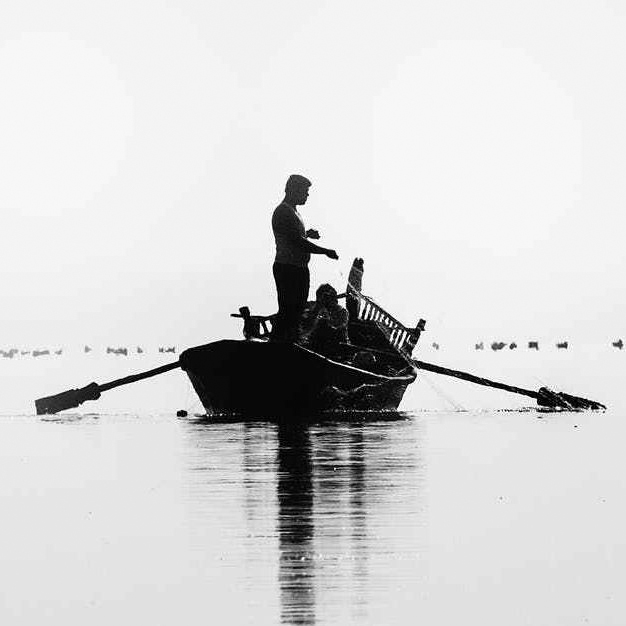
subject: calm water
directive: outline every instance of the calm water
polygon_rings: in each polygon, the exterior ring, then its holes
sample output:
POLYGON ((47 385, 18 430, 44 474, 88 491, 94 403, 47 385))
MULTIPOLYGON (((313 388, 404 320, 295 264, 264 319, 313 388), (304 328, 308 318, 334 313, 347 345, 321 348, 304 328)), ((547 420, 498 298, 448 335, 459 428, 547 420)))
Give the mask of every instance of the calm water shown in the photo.
POLYGON ((201 420, 149 415, 84 415, 42 420, 30 417, 3 417, 0 422, 0 472, 4 506, 0 528, 2 622, 13 624, 207 623, 252 624, 413 624, 416 619, 431 624, 624 624, 624 597, 620 590, 626 572, 623 533, 626 516, 621 442, 611 437, 621 420, 617 414, 557 416, 515 412, 428 413, 406 415, 396 421, 327 424, 297 428, 266 424, 210 424, 201 420))
MULTIPOLYGON (((0 520, 0 621, 4 624, 321 624, 447 624, 522 625, 623 624, 626 617, 623 581, 626 577, 626 500, 623 447, 626 411, 620 400, 622 370, 604 365, 604 375, 583 373, 576 359, 559 357, 558 370, 571 381, 567 389, 612 405, 602 414, 551 414, 519 409, 515 400, 505 411, 475 407, 476 400, 503 403, 500 395, 478 395, 463 386, 424 380, 407 396, 406 405, 438 401, 441 406, 397 415, 396 419, 330 423, 297 427, 272 424, 213 424, 198 418, 175 418, 174 410, 183 406, 188 393, 175 376, 162 382, 173 411, 110 412, 90 413, 102 404, 85 405, 84 412, 41 419, 29 414, 0 416, 0 490, 4 506, 0 520)), ((19 391, 29 399, 71 386, 46 380, 34 391, 19 391)), ((529 363, 499 362, 507 379, 516 382, 529 363)), ((113 395, 110 403, 149 402, 130 393, 113 395)), ((88 383, 91 377, 70 380, 75 385, 88 383)))

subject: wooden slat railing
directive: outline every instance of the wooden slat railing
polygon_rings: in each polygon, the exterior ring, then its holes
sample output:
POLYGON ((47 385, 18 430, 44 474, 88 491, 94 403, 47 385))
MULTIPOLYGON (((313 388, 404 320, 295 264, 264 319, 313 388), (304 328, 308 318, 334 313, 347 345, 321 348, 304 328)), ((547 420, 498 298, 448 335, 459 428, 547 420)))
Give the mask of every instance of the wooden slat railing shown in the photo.
POLYGON ((355 289, 349 289, 349 296, 357 301, 357 316, 360 320, 374 322, 386 335, 389 341, 393 347, 410 357, 413 350, 425 325, 425 321, 421 319, 418 323, 415 328, 408 328, 371 299, 355 289))

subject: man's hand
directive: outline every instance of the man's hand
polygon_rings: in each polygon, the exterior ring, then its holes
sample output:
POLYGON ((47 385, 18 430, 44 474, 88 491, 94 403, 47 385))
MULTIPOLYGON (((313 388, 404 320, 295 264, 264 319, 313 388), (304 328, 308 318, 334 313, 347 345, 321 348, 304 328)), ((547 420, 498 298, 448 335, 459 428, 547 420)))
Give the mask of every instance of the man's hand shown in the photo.
POLYGON ((314 239, 316 240, 320 238, 319 232, 318 231, 313 229, 310 229, 306 231, 306 237, 310 239, 314 239))
POLYGON ((331 249, 327 249, 325 253, 328 258, 336 260, 339 258, 335 250, 331 249))

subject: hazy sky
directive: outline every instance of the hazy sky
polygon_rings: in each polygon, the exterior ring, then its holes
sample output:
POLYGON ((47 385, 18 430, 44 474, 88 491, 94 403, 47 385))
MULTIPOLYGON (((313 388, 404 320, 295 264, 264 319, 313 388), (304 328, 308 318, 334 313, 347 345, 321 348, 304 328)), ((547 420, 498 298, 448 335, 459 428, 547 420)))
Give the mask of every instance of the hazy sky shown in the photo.
POLYGON ((281 1, 3 0, 0 6, 0 171, 1 281, 0 346, 71 342, 151 340, 192 343, 240 331, 227 314, 244 304, 265 314, 276 311, 271 265, 274 251, 269 218, 290 172, 304 173, 315 183, 303 214, 308 226, 321 230, 322 244, 338 249, 340 262, 317 258, 312 262, 313 286, 326 279, 342 287, 354 255, 366 258, 365 290, 409 324, 424 316, 438 339, 460 332, 485 338, 543 334, 557 339, 580 333, 610 338, 626 332, 623 246, 626 150, 626 5, 619 0, 463 1, 281 1))

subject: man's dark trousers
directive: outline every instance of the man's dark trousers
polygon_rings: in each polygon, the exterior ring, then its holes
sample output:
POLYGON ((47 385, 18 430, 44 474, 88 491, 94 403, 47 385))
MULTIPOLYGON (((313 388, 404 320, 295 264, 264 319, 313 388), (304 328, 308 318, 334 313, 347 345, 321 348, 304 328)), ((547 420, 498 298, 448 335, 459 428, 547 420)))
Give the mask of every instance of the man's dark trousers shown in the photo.
POLYGON ((273 263, 273 273, 276 285, 278 298, 278 313, 273 323, 271 339, 278 341, 295 341, 297 337, 299 324, 308 298, 310 279, 308 267, 301 267, 293 265, 280 263, 273 263))

